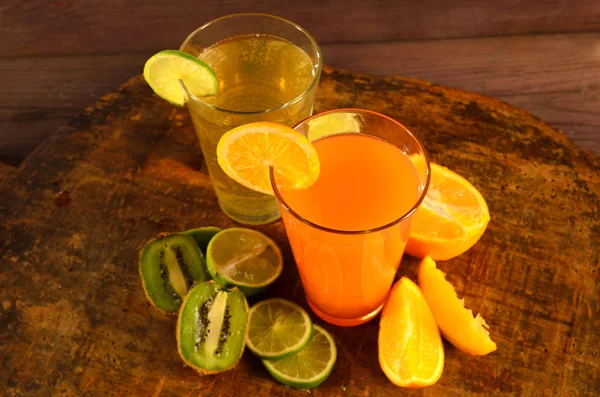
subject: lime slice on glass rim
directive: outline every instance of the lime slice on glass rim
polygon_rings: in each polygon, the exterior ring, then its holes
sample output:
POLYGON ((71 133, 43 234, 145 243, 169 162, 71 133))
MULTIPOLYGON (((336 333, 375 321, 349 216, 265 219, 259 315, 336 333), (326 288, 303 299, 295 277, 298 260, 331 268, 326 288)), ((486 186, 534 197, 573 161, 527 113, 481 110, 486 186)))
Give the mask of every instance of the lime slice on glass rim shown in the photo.
POLYGON ((172 50, 164 50, 154 55, 146 61, 143 72, 143 75, 146 81, 157 95, 169 102, 178 106, 183 106, 186 101, 186 92, 180 81, 184 83, 188 91, 195 96, 203 96, 214 95, 218 88, 218 81, 215 73, 206 63, 195 57, 182 51, 172 50))
POLYGON ((249 312, 249 319, 248 332, 246 340, 248 348, 259 357, 265 359, 280 359, 296 353, 305 347, 310 341, 312 334, 312 323, 306 311, 295 303, 279 298, 275 298, 262 301, 254 305, 249 312))
POLYGON ((275 242, 260 232, 245 228, 228 228, 217 233, 209 242, 206 253, 207 268, 214 281, 225 287, 237 287, 247 296, 251 296, 263 290, 275 281, 281 273, 283 268, 283 261, 280 249, 275 242))
POLYGON ((313 325, 313 335, 308 344, 301 350, 297 353, 279 360, 262 360, 263 364, 272 376, 279 381, 284 384, 295 388, 304 389, 314 388, 327 379, 333 368, 337 357, 337 352, 334 340, 329 333, 317 325, 313 325))

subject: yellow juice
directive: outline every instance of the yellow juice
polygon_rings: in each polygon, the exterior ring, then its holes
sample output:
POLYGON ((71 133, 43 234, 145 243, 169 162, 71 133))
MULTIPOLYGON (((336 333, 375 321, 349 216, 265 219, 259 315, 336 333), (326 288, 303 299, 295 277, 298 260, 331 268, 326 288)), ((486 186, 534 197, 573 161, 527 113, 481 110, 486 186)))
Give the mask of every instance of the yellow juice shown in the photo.
POLYGON ((292 126, 312 114, 316 87, 313 83, 319 71, 314 62, 304 50, 289 41, 271 35, 242 35, 220 41, 200 52, 198 57, 209 65, 216 73, 219 83, 217 95, 189 100, 188 106, 221 209, 231 218, 242 223, 251 224, 267 223, 280 217, 275 197, 255 192, 235 182, 225 174, 217 163, 216 148, 219 140, 225 132, 240 125, 257 121, 272 121, 292 126))

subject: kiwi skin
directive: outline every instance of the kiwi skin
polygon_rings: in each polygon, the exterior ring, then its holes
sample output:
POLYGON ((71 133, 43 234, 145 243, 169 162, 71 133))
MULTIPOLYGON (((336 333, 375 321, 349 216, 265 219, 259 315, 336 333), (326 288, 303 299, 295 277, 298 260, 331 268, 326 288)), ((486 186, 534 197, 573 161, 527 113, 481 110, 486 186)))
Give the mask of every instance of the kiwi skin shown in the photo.
MULTIPOLYGON (((172 316, 176 316, 179 310, 171 311, 165 310, 161 308, 156 305, 151 297, 148 293, 142 272, 141 262, 138 265, 138 271, 146 298, 151 304, 153 308, 167 315, 172 316)), ((180 234, 182 233, 160 232, 156 237, 151 239, 139 250, 138 255, 141 261, 142 254, 147 246, 154 241, 159 240, 174 234, 180 234)), ((203 266, 208 279, 210 279, 210 274, 206 268, 206 261, 204 255, 198 247, 201 256, 204 261, 203 266)), ((194 239, 190 236, 186 236, 191 238, 195 243, 194 239)), ((182 300, 182 306, 183 304, 183 298, 182 300)))
MULTIPOLYGON (((177 347, 179 355, 186 365, 192 368, 201 376, 214 374, 230 370, 237 366, 245 350, 249 327, 246 325, 245 333, 241 350, 237 361, 228 368, 221 370, 212 370, 198 367, 193 363, 187 360, 181 349, 180 338, 180 331, 181 317, 183 314, 183 310, 185 307, 190 294, 188 292, 182 303, 178 312, 178 319, 176 329, 176 333, 177 347)), ((239 290, 236 287, 232 288, 225 288, 211 280, 204 282, 207 283, 211 283, 217 285, 221 289, 225 289, 229 291, 239 290)), ((247 301, 245 298, 244 300, 246 311, 249 312, 249 306, 247 301)))
POLYGON ((206 226, 187 230, 181 233, 192 237, 200 249, 202 253, 206 256, 206 252, 209 241, 222 229, 214 226, 206 226))

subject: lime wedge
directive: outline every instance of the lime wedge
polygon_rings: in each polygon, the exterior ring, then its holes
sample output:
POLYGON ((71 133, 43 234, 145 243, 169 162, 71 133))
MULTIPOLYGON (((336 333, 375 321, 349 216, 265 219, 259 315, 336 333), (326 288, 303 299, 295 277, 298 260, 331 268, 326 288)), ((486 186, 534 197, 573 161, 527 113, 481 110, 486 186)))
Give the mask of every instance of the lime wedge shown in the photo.
POLYGON ((199 59, 189 54, 180 51, 172 50, 166 50, 153 55, 145 64, 143 74, 146 81, 158 96, 175 105, 182 106, 185 104, 187 95, 184 88, 180 82, 181 80, 189 92, 196 96, 203 96, 212 95, 216 93, 218 86, 218 81, 215 73, 208 65, 199 59))
POLYGON ((264 359, 280 359, 296 353, 306 346, 311 338, 312 332, 312 323, 307 312, 295 303, 278 298, 274 298, 259 302, 252 307, 249 314, 249 326, 247 338, 247 347, 258 356, 264 359))
POLYGON ((336 360, 337 352, 334 340, 329 333, 317 325, 313 325, 313 335, 307 346, 295 354, 279 360, 261 360, 272 376, 282 383, 289 386, 301 389, 307 389, 316 387, 326 380, 333 368, 336 360))
POLYGON ((246 228, 229 228, 219 232, 209 242, 206 256, 208 269, 214 281, 223 286, 228 287, 236 286, 247 296, 251 296, 263 290, 277 279, 281 273, 283 266, 283 262, 280 250, 276 243, 262 233, 246 228))
POLYGON ((221 229, 217 227, 213 226, 206 226, 187 230, 181 233, 190 236, 194 240, 201 251, 205 256, 206 254, 207 248, 210 241, 221 229))

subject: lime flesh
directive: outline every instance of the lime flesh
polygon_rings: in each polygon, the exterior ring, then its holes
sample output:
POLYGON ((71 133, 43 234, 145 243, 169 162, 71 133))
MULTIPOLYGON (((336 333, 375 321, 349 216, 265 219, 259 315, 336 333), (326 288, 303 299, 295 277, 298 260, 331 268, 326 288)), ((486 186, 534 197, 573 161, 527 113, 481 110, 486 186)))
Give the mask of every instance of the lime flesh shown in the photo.
POLYGON ((237 287, 248 296, 258 293, 274 282, 280 276, 283 266, 283 261, 279 247, 269 238, 263 234, 252 229, 240 228, 229 228, 218 233, 210 240, 207 250, 207 267, 212 278, 219 284, 226 287, 237 287))
POLYGON ((218 81, 215 73, 208 65, 199 59, 189 54, 180 51, 172 50, 166 50, 158 53, 149 58, 145 64, 143 74, 146 81, 157 95, 175 105, 182 106, 185 104, 187 96, 186 90, 193 95, 200 97, 215 94, 218 88, 218 81))
POLYGON ((283 384, 296 388, 305 389, 313 388, 319 385, 327 379, 333 368, 337 357, 337 352, 334 340, 324 329, 316 325, 313 325, 314 332, 310 341, 307 346, 295 354, 279 360, 263 360, 263 363, 271 375, 283 384))
POLYGON ((262 301, 256 304, 251 308, 249 316, 249 327, 247 341, 248 348, 255 354, 261 358, 278 359, 297 353, 308 344, 312 334, 312 324, 310 318, 304 309, 292 302, 277 298, 262 301))

